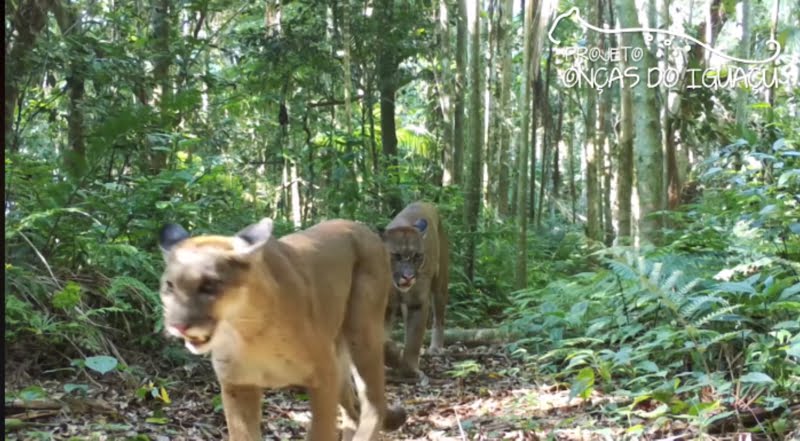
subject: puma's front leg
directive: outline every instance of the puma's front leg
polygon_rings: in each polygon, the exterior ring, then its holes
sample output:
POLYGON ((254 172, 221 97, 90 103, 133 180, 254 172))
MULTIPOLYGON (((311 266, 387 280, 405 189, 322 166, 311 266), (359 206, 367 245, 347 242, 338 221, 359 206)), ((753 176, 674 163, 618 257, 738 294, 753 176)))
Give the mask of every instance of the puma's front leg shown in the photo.
POLYGON ((323 365, 318 369, 314 387, 308 387, 312 416, 311 425, 306 438, 309 441, 337 441, 338 437, 337 427, 338 407, 341 396, 340 391, 341 383, 338 373, 336 361, 331 357, 330 362, 323 365))
POLYGON ((255 386, 242 386, 226 384, 221 384, 222 394, 222 398, 225 417, 229 434, 229 441, 261 441, 261 407, 262 389, 255 386))
POLYGON ((430 288, 429 283, 420 282, 414 287, 414 294, 409 296, 408 301, 404 306, 405 332, 405 342, 403 354, 403 370, 411 371, 423 379, 426 378, 419 368, 419 359, 426 329, 426 324, 430 307, 429 302, 429 292, 430 288))

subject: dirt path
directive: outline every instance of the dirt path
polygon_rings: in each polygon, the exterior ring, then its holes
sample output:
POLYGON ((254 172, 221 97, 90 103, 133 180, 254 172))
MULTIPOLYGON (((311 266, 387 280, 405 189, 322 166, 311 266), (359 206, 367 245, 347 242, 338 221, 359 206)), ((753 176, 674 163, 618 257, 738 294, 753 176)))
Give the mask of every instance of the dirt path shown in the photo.
MULTIPOLYGON (((527 369, 511 358, 501 346, 467 348, 450 347, 445 355, 424 359, 422 367, 431 379, 429 386, 390 381, 388 387, 390 401, 403 404, 410 418, 400 431, 385 435, 383 439, 412 440, 540 440, 617 440, 625 438, 625 422, 613 410, 617 405, 612 398, 594 394, 590 401, 569 400, 569 390, 536 384, 526 373, 527 369)), ((216 383, 207 360, 199 360, 179 369, 163 372, 142 383, 143 373, 110 373, 98 380, 97 376, 55 380, 30 380, 23 385, 6 384, 6 440, 61 440, 74 439, 97 440, 204 440, 223 439, 224 423, 216 383), (21 387, 35 385, 21 395, 21 387), (10 405, 9 400, 15 397, 18 405, 10 405), (9 418, 15 418, 11 422, 16 428, 8 428, 9 418), (160 386, 164 387, 168 396, 162 395, 160 386), (73 389, 71 393, 65 393, 65 387, 73 389), (20 395, 28 399, 22 403, 20 395)), ((266 392, 264 407, 264 440, 303 439, 310 414, 305 395, 299 391, 266 392)), ((645 430, 640 439, 692 439, 681 437, 668 438, 670 430, 680 430, 679 426, 645 430)))

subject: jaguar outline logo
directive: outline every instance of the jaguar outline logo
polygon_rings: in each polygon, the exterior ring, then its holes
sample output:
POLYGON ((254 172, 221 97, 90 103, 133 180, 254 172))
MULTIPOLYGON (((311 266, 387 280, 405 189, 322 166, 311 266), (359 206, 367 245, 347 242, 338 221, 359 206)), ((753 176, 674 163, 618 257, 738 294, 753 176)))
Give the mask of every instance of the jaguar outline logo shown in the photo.
POLYGON ((559 48, 557 54, 574 58, 573 64, 559 74, 566 87, 587 86, 595 88, 600 92, 616 83, 633 88, 645 77, 647 87, 664 86, 668 88, 684 86, 690 89, 705 87, 715 89, 744 87, 753 90, 773 87, 779 84, 791 85, 791 77, 800 84, 798 69, 792 67, 793 62, 778 67, 782 51, 781 44, 772 37, 764 43, 771 55, 762 59, 748 59, 727 54, 689 35, 669 30, 646 27, 616 28, 594 26, 583 18, 578 7, 573 7, 555 17, 548 31, 548 38, 555 47, 563 43, 554 36, 555 31, 562 20, 570 19, 585 31, 592 31, 607 35, 611 34, 642 33, 645 45, 652 43, 656 34, 668 35, 658 43, 665 56, 679 55, 684 58, 691 48, 689 44, 673 44, 674 39, 678 39, 701 46, 709 53, 717 56, 727 62, 713 67, 689 68, 685 60, 681 67, 672 66, 668 63, 648 68, 640 73, 636 63, 644 57, 648 47, 621 46, 617 47, 589 47, 585 44, 573 47, 559 48), (605 63, 623 61, 625 65, 605 63))

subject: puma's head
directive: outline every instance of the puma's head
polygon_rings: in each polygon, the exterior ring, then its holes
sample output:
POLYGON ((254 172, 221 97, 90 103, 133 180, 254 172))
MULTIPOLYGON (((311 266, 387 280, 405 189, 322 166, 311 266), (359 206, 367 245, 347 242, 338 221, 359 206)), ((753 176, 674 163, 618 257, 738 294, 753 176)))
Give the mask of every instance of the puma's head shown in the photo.
POLYGON ((427 220, 420 219, 412 226, 395 227, 385 230, 381 235, 391 257, 391 264, 393 284, 400 292, 405 292, 412 288, 417 279, 417 274, 425 260, 423 240, 427 231, 427 220))
POLYGON ((243 286, 253 257, 270 238, 273 225, 271 219, 266 218, 258 223, 248 227, 233 236, 210 235, 191 237, 183 227, 175 224, 168 224, 160 231, 159 242, 166 264, 160 286, 160 295, 164 311, 164 327, 169 334, 184 339, 186 347, 194 354, 208 353, 214 347, 214 337, 218 322, 231 316, 244 306, 243 286))

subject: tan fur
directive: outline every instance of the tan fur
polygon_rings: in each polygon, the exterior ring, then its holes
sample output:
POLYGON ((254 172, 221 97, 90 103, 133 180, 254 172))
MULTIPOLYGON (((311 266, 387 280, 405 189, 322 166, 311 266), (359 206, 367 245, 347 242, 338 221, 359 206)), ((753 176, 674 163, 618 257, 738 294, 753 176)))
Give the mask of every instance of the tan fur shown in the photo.
POLYGON ((445 311, 449 296, 448 289, 449 243, 436 207, 430 203, 416 202, 409 205, 391 221, 382 235, 384 242, 391 256, 394 295, 387 311, 387 328, 390 324, 399 302, 403 314, 405 327, 405 345, 401 356, 391 342, 387 340, 385 357, 389 365, 398 367, 406 374, 414 373, 424 378, 419 368, 419 358, 429 313, 433 312, 433 332, 428 352, 437 353, 443 349, 444 337, 445 311), (404 271, 416 273, 415 281, 409 286, 399 287, 404 271), (423 218, 428 225, 422 233, 415 225, 423 218))
POLYGON ((333 441, 338 439, 336 429, 337 403, 344 409, 345 439, 376 440, 378 428, 395 429, 402 423, 406 416, 401 408, 387 409, 384 393, 383 319, 391 283, 388 255, 379 237, 362 224, 334 219, 280 239, 270 238, 271 220, 263 244, 250 246, 243 231, 236 236, 203 236, 184 239, 165 249, 166 268, 162 280, 162 297, 166 327, 186 340, 187 347, 196 353, 210 352, 213 366, 222 389, 223 404, 230 441, 261 441, 261 401, 263 388, 277 388, 293 385, 305 386, 310 394, 312 420, 307 439, 315 441, 333 441), (351 367, 356 383, 351 382, 351 367))

